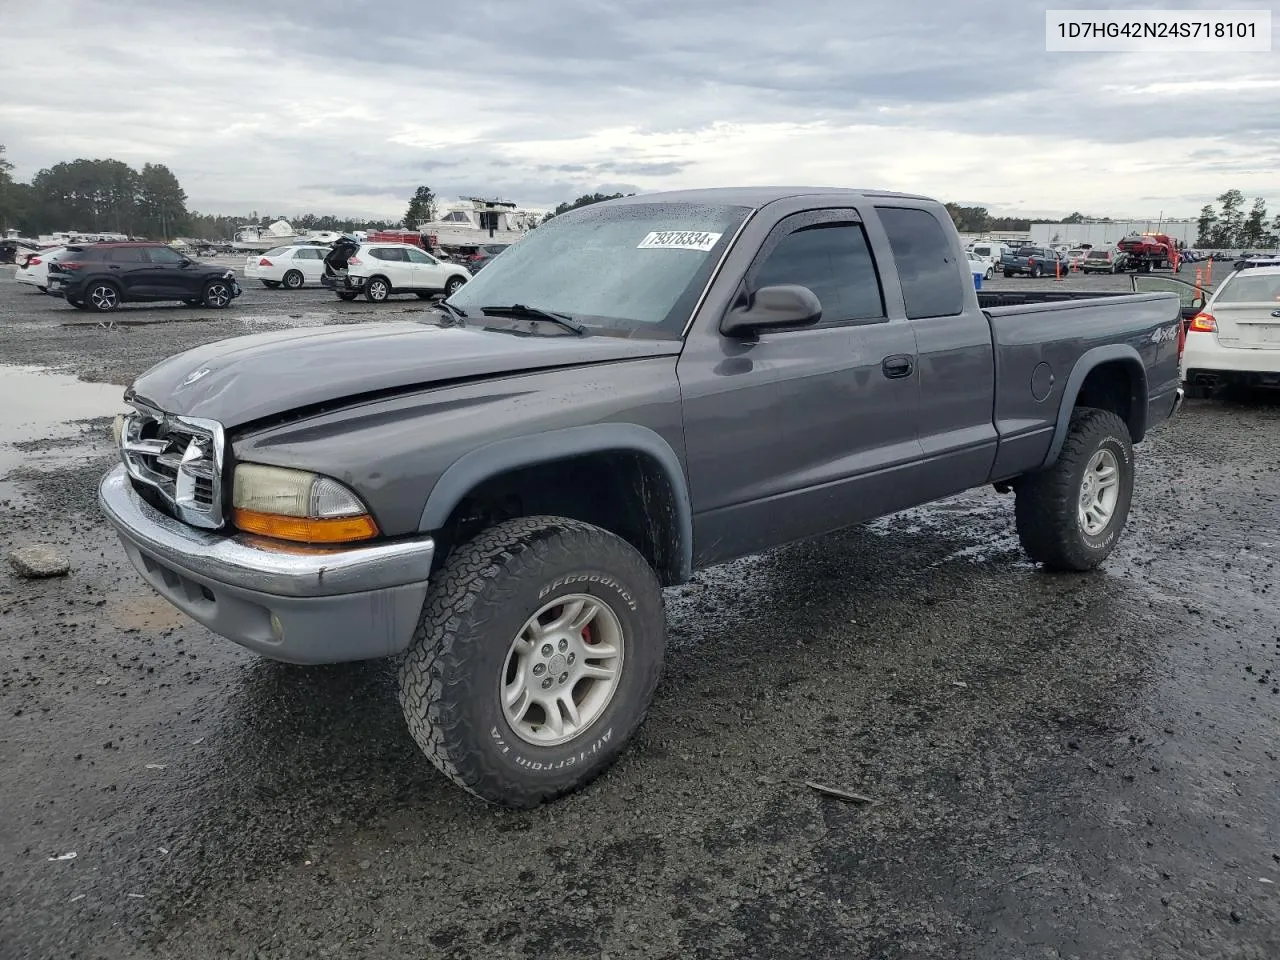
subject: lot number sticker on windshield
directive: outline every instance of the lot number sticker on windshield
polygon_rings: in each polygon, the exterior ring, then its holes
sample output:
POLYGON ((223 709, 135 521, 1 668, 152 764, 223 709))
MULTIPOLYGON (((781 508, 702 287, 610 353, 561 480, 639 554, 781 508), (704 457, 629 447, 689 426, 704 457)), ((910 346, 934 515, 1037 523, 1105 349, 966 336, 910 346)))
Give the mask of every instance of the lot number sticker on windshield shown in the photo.
POLYGON ((658 231, 649 233, 638 245, 637 249, 682 249, 706 252, 711 250, 722 236, 722 233, 695 231, 658 231))

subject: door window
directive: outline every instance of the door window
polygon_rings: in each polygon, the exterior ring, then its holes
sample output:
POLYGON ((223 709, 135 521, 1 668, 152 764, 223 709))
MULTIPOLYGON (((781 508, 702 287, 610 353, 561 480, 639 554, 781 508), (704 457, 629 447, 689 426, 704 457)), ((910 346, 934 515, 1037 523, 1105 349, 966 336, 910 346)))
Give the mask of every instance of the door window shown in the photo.
POLYGON ((157 247, 153 248, 144 248, 150 259, 150 263, 162 265, 177 265, 182 262, 183 257, 175 251, 166 247, 157 247))
POLYGON ((877 211, 888 236, 903 292, 907 318, 912 319, 957 315, 963 312, 965 286, 961 281, 967 269, 962 272, 953 252, 951 240, 939 221, 927 210, 906 208, 878 207, 877 211))
POLYGON ((409 261, 413 263, 422 264, 435 264, 436 261, 422 251, 408 247, 405 252, 409 261))
POLYGON ((834 222, 804 226, 784 236, 756 269, 752 286, 757 289, 764 286, 797 284, 807 287, 818 297, 823 309, 821 326, 854 321, 887 320, 880 284, 865 232, 860 223, 834 222))
POLYGON ((105 251, 104 260, 111 263, 125 263, 134 264, 147 262, 142 248, 116 248, 105 251))

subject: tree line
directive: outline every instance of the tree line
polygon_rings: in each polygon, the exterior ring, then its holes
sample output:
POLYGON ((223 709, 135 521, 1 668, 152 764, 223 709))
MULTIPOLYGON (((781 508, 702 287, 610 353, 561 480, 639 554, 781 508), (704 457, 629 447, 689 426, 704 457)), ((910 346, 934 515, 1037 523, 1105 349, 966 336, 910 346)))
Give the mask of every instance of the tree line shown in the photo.
POLYGON ((394 221, 336 217, 331 215, 271 216, 254 211, 240 216, 205 214, 188 209, 188 198, 175 174, 164 164, 145 163, 140 170, 114 159, 81 159, 59 163, 37 172, 28 183, 14 180, 12 164, 5 155, 5 147, 0 144, 0 228, 17 229, 20 235, 32 237, 64 229, 85 233, 119 233, 151 239, 171 240, 180 237, 211 240, 230 239, 238 227, 245 224, 265 225, 286 218, 297 229, 342 231, 387 229, 399 225, 394 221))
POLYGON ((1245 198, 1241 190, 1231 189, 1219 196, 1214 204, 1207 204, 1201 209, 1198 221, 1198 235, 1197 246, 1208 248, 1243 249, 1254 247, 1274 247, 1280 244, 1280 214, 1269 220, 1265 200, 1260 197, 1254 199, 1248 211, 1245 211, 1245 198))

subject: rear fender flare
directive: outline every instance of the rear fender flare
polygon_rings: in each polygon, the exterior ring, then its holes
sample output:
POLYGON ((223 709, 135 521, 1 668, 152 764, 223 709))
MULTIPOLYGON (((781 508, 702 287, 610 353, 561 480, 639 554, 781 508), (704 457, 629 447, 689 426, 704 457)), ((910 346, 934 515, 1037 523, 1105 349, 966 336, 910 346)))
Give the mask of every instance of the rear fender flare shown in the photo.
POLYGON ((507 471, 561 459, 593 453, 630 452, 648 456, 659 465, 674 493, 674 509, 678 537, 676 582, 686 582, 692 574, 693 538, 692 511, 688 488, 681 462, 669 443, 654 431, 641 425, 624 423, 603 423, 567 428, 497 441, 465 454, 445 470, 430 492, 420 518, 419 532, 429 532, 440 529, 461 500, 480 483, 507 471))
POLYGON ((1137 379, 1139 396, 1143 404, 1142 408, 1134 412, 1134 423, 1131 428, 1133 442, 1139 442, 1145 433, 1146 419, 1146 403, 1148 396, 1146 370, 1141 357, 1133 346, 1126 344, 1109 344, 1091 348, 1080 357, 1065 384, 1052 440, 1041 469, 1050 467, 1057 459, 1065 442, 1071 419, 1082 385, 1089 374, 1101 364, 1119 360, 1124 362, 1137 379))

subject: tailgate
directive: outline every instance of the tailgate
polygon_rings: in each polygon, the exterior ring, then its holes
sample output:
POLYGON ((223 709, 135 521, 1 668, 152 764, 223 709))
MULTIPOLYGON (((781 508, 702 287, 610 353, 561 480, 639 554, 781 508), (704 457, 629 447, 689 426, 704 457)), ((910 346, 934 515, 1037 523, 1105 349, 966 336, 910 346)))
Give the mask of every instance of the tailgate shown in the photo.
POLYGON ((1213 315, 1217 323, 1217 340, 1225 346, 1270 349, 1280 349, 1280 302, 1258 302, 1254 303, 1220 303, 1213 306, 1213 315))

